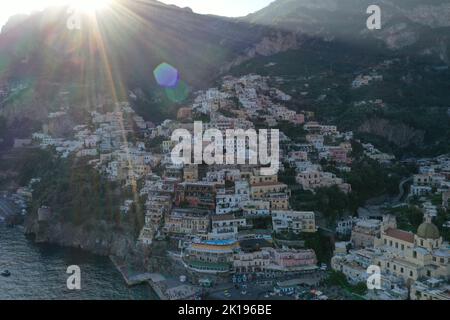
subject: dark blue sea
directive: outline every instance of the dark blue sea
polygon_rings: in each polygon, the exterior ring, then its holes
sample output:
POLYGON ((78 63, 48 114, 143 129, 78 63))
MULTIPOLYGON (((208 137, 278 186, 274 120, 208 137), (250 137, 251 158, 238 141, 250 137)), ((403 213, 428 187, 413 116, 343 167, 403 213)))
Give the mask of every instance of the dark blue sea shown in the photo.
POLYGON ((0 273, 8 269, 11 273, 10 277, 0 277, 0 300, 23 299, 39 300, 43 299, 78 300, 92 299, 97 300, 135 300, 156 299, 156 295, 148 285, 144 285, 130 288, 125 284, 120 274, 108 258, 101 257, 77 250, 48 245, 35 244, 32 240, 24 236, 22 227, 8 228, 0 223, 0 273), (72 291, 68 289, 66 283, 69 276, 66 272, 69 265, 78 265, 81 270, 81 290, 72 291))

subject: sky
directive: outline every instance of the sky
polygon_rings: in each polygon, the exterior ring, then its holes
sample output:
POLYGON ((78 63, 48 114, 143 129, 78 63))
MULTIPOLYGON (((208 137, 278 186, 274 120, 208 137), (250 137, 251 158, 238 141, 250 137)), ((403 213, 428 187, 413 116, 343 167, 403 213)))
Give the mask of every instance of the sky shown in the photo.
MULTIPOLYGON (((159 0, 165 3, 172 4, 182 7, 191 7, 195 12, 205 14, 213 14, 232 17, 243 16, 261 9, 275 0, 159 0)), ((64 4, 80 1, 81 0, 0 0, 0 27, 4 25, 10 16, 21 13, 30 13, 37 10, 41 10, 46 7, 53 5, 64 4)), ((92 2, 97 0, 88 0, 92 2)))
POLYGON ((7 21, 10 16, 17 14, 28 14, 32 12, 37 10, 41 10, 49 6, 67 3, 69 0, 0 0, 0 27, 4 25, 7 21))
POLYGON ((169 4, 174 4, 181 7, 189 7, 198 13, 207 14, 213 14, 232 17, 244 16, 248 14, 259 10, 265 7, 269 4, 275 0, 159 0, 169 4))

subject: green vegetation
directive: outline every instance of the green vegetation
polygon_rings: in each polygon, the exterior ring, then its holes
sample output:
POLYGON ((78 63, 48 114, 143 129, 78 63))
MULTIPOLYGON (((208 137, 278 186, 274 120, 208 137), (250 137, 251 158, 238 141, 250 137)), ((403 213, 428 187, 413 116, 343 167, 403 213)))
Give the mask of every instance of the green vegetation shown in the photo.
MULTIPOLYGON (((200 113, 195 113, 193 116, 193 121, 200 121, 204 123, 209 123, 211 120, 209 115, 200 113)), ((226 110, 221 110, 221 113, 224 113, 222 112, 226 110)), ((234 115, 230 116, 233 117, 234 117, 234 115)), ((224 115, 226 116, 225 113, 224 115)))
POLYGON ((232 73, 236 75, 256 73, 266 76, 282 77, 283 81, 275 83, 277 87, 291 95, 293 99, 286 105, 295 110, 305 110, 314 111, 319 122, 338 124, 340 131, 352 130, 365 141, 373 143, 382 150, 400 155, 408 154, 422 156, 430 156, 450 152, 450 123, 448 113, 448 90, 450 70, 437 70, 430 66, 430 62, 417 57, 397 60, 388 67, 379 69, 379 74, 383 74, 383 81, 375 82, 357 89, 352 89, 351 84, 358 73, 366 74, 379 63, 392 57, 381 55, 374 47, 371 55, 357 47, 348 48, 338 43, 329 44, 319 43, 299 50, 292 50, 269 57, 258 57, 233 69, 232 73), (388 130, 382 130, 365 134, 360 133, 360 127, 368 121, 374 119, 387 120, 388 130), (380 99, 385 103, 381 105, 368 102, 380 99), (357 105, 353 103, 366 100, 366 104, 357 105), (423 141, 417 141, 416 135, 423 137, 423 141), (271 68, 266 66, 272 62, 271 68))
POLYGON ((352 207, 352 199, 351 195, 348 195, 343 192, 336 186, 333 186, 328 188, 321 188, 317 190, 315 195, 317 200, 316 204, 317 210, 324 214, 326 218, 330 221, 334 221, 340 217, 345 211, 352 207))
POLYGON ((291 207, 296 210, 318 211, 323 214, 329 223, 333 223, 337 219, 342 216, 342 214, 351 210, 355 211, 359 207, 355 201, 353 194, 346 194, 340 190, 336 185, 331 187, 317 189, 315 193, 309 191, 297 190, 292 193, 290 200, 291 207))
POLYGON ((329 263, 331 259, 334 246, 333 245, 329 236, 325 235, 320 231, 313 233, 304 233, 303 238, 305 241, 305 247, 313 249, 315 252, 319 263, 329 263))
POLYGON ((296 183, 296 172, 295 168, 289 167, 290 166, 285 166, 285 170, 279 172, 278 177, 279 181, 288 185, 289 186, 294 186, 296 183))
POLYGON ((253 217, 247 218, 252 225, 253 225, 253 229, 259 229, 270 230, 272 227, 272 217, 270 216, 266 217, 253 217))
POLYGON ((313 249, 315 252, 319 263, 325 263, 329 264, 332 256, 333 249, 333 245, 329 236, 326 235, 320 231, 312 233, 304 233, 296 234, 291 232, 287 232, 274 234, 274 238, 279 240, 294 241, 304 241, 304 248, 313 249))
POLYGON ((351 285, 348 281, 346 277, 342 272, 338 271, 331 271, 330 275, 329 276, 325 281, 326 284, 330 286, 338 286, 358 296, 362 296, 366 294, 367 292, 367 286, 366 284, 362 282, 355 285, 351 285))
POLYGON ((5 117, 1 116, 0 117, 0 144, 5 137, 7 130, 7 122, 5 117))
POLYGON ((391 209, 391 213, 395 215, 397 219, 397 224, 400 229, 413 232, 417 232, 417 229, 423 221, 423 213, 418 207, 414 206, 409 206, 405 207, 391 209))
POLYGON ((142 202, 139 198, 131 189, 123 190, 117 183, 108 181, 104 178, 84 160, 71 158, 63 159, 55 157, 50 150, 32 150, 21 165, 22 167, 19 179, 24 186, 30 179, 37 177, 41 178, 41 182, 35 185, 33 195, 32 212, 36 212, 39 207, 48 205, 61 221, 78 225, 88 225, 102 220, 113 224, 117 227, 132 227, 135 237, 142 227, 144 216, 142 202), (126 198, 135 200, 134 204, 126 215, 121 214, 120 207, 126 198))
MULTIPOLYGON (((352 186, 352 192, 347 194, 342 191, 336 186, 316 189, 314 193, 310 191, 305 191, 295 187, 295 181, 293 177, 294 169, 288 167, 280 176, 281 181, 293 186, 293 191, 290 200, 291 207, 295 210, 311 210, 321 212, 326 219, 331 224, 339 218, 345 213, 356 213, 357 209, 365 204, 366 200, 386 194, 391 195, 397 195, 399 183, 403 177, 409 174, 409 169, 400 166, 384 167, 377 162, 367 158, 363 157, 352 164, 352 171, 348 173, 342 173, 329 169, 333 172, 342 177, 352 186)), ((354 153, 359 151, 354 149, 354 153)))
POLYGON ((26 117, 19 119, 16 118, 10 121, 9 121, 4 117, 0 115, 0 148, 7 148, 12 146, 14 142, 14 138, 29 138, 32 132, 37 132, 42 125, 38 120, 27 118, 26 117))
POLYGON ((158 136, 153 139, 149 140, 147 139, 145 140, 146 148, 150 149, 153 151, 160 152, 161 150, 161 146, 163 141, 167 139, 161 136, 158 136))
MULTIPOLYGON (((236 117, 236 114, 226 109, 220 109, 220 113, 224 116, 227 117, 232 118, 236 117)), ((203 121, 205 122, 209 122, 209 118, 208 121, 203 121)))
POLYGON ((276 127, 274 127, 274 129, 278 129, 282 132, 288 137, 295 142, 306 142, 306 131, 301 127, 293 124, 287 121, 280 121, 276 127))
POLYGON ((442 227, 445 222, 450 221, 450 211, 448 210, 440 209, 436 218, 435 223, 438 227, 440 231, 441 236, 443 237, 444 241, 450 241, 450 228, 446 227, 442 227))
POLYGON ((394 195, 399 193, 398 187, 402 177, 405 173, 405 170, 400 167, 395 167, 389 168, 383 166, 374 160, 365 158, 354 161, 351 167, 351 172, 343 174, 343 176, 347 182, 351 184, 352 190, 353 204, 359 206, 371 198, 386 194, 394 195))
POLYGON ((175 119, 177 114, 178 109, 180 108, 181 104, 171 101, 161 89, 147 88, 146 87, 145 92, 143 89, 137 100, 133 102, 133 109, 146 120, 151 122, 157 123, 161 122, 167 119, 175 119))

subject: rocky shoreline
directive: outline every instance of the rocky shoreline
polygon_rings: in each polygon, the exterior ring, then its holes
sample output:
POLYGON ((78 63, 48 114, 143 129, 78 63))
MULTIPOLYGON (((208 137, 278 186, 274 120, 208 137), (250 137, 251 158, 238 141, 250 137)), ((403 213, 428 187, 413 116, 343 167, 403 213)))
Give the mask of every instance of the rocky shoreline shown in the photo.
POLYGON ((24 234, 34 237, 35 243, 46 243, 58 245, 64 247, 69 247, 81 249, 97 255, 106 256, 116 256, 125 259, 136 256, 138 250, 135 239, 125 232, 117 230, 114 226, 103 221, 98 223, 95 227, 84 225, 77 226, 70 223, 65 223, 58 221, 40 221, 36 218, 29 217, 25 219, 24 228, 24 234))
POLYGON ((153 272, 160 272, 159 267, 165 270, 167 274, 174 274, 171 281, 177 281, 175 274, 182 274, 175 271, 176 266, 173 262, 169 264, 166 257, 161 256, 160 252, 163 248, 147 250, 137 244, 131 235, 124 232, 117 232, 112 225, 105 222, 99 222, 97 227, 93 229, 86 227, 86 225, 76 226, 70 223, 64 223, 56 221, 38 221, 37 217, 33 218, 28 216, 23 224, 24 228, 24 234, 33 237, 36 243, 42 243, 51 244, 63 247, 80 249, 90 253, 102 256, 107 256, 121 275, 125 284, 131 287, 138 284, 145 284, 151 287, 155 295, 161 300, 166 300, 170 299, 167 295, 164 286, 165 280, 160 282, 152 280, 153 278, 164 277, 159 274, 153 272))
POLYGON ((162 267, 169 273, 174 267, 166 255, 166 245, 163 243, 156 244, 149 248, 138 244, 131 231, 120 229, 110 223, 103 221, 77 226, 70 223, 58 221, 38 221, 37 217, 28 216, 25 220, 24 224, 24 233, 33 238, 36 243, 44 243, 57 245, 63 247, 74 248, 83 250, 93 254, 109 257, 114 257, 125 263, 132 269, 140 273, 149 272, 156 272, 162 267))

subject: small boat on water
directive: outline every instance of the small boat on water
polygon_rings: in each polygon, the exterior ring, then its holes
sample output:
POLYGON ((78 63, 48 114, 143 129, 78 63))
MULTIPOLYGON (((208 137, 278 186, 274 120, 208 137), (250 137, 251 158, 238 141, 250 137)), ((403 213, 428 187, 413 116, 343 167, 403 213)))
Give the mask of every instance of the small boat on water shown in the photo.
POLYGON ((9 270, 4 270, 0 275, 3 277, 7 277, 11 276, 11 274, 9 270))

